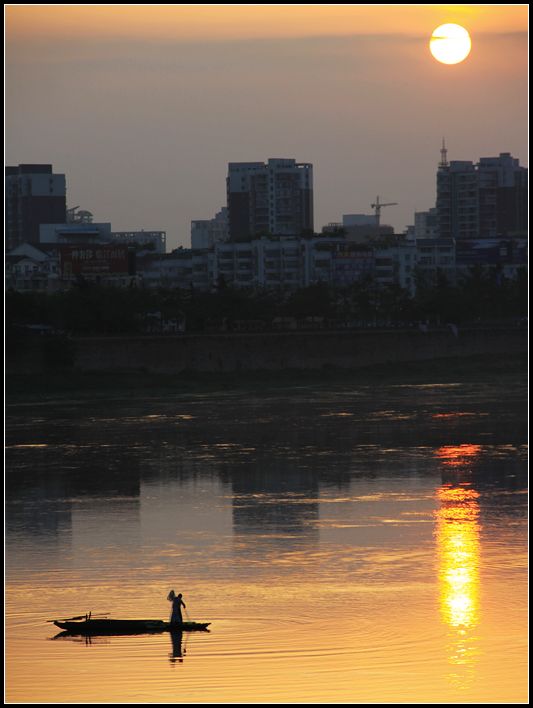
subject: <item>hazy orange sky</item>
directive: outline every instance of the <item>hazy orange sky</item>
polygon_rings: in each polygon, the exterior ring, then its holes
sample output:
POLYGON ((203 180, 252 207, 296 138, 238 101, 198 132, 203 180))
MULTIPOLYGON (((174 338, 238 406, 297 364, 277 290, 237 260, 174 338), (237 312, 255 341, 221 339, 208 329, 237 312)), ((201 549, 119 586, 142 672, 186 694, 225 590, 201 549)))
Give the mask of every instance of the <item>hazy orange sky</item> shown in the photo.
POLYGON ((43 36, 63 37, 72 33, 82 37, 93 36, 170 39, 225 39, 364 34, 384 33, 388 34, 427 35, 428 27, 450 21, 471 24, 477 33, 488 32, 511 32, 524 31, 527 26, 527 5, 311 5, 248 5, 203 4, 197 5, 124 5, 94 6, 42 5, 6 6, 11 35, 25 38, 43 36))
POLYGON ((315 165, 315 230, 347 213, 368 213, 376 196, 399 203, 381 216, 400 232, 414 220, 413 212, 434 206, 436 168, 442 136, 446 137, 450 159, 473 160, 509 151, 527 165, 527 49, 528 5, 520 5, 44 5, 9 5, 5 7, 6 65, 6 163, 48 162, 67 175, 68 204, 91 210, 98 221, 111 221, 114 229, 166 229, 170 246, 188 245, 191 219, 211 218, 224 203, 227 162, 265 160, 271 157, 290 157, 315 165), (445 22, 461 23, 472 35, 472 52, 465 62, 451 67, 437 63, 428 52, 428 40, 436 26, 445 22))

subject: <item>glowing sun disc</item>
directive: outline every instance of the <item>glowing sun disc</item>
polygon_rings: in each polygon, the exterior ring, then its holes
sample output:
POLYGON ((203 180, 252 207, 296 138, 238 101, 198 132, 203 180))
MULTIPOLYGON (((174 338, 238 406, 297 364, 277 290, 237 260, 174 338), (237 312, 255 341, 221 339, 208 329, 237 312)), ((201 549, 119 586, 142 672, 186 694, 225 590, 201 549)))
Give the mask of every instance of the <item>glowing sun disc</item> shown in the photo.
POLYGON ((471 48, 471 40, 468 31, 459 25, 450 23, 442 25, 436 28, 433 33, 429 44, 432 55, 440 62, 446 64, 455 64, 464 60, 470 52, 471 48))

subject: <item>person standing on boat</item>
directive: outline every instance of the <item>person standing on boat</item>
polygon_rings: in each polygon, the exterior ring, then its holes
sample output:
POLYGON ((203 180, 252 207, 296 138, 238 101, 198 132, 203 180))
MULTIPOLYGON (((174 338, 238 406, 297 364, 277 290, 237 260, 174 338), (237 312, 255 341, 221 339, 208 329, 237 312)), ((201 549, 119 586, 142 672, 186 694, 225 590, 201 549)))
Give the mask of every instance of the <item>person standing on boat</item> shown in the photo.
POLYGON ((182 594, 175 595, 174 590, 171 590, 167 598, 172 604, 172 612, 170 620, 170 624, 182 624, 183 622, 181 607, 185 608, 186 606, 182 599, 182 594))

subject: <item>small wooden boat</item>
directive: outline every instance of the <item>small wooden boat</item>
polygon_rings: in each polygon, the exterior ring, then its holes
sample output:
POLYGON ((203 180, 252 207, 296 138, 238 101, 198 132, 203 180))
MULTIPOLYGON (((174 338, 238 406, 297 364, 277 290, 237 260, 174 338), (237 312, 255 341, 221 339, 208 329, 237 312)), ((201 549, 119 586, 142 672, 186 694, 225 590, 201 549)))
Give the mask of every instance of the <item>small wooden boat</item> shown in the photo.
POLYGON ((55 625, 71 634, 88 636, 103 635, 142 634, 150 633, 173 632, 206 631, 210 623, 202 623, 190 621, 174 624, 160 620, 130 620, 108 619, 86 619, 80 620, 58 620, 52 621, 55 625))

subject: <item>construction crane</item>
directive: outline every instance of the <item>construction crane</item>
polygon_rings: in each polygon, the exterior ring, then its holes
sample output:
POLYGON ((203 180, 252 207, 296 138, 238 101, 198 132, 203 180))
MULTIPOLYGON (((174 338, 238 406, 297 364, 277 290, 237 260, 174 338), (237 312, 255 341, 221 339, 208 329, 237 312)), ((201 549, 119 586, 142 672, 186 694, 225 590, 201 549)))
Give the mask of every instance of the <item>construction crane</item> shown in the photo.
POLYGON ((378 195, 375 203, 371 204, 371 206, 375 211, 376 221, 376 225, 378 229, 380 225, 381 208, 388 206, 396 205, 399 203, 380 203, 378 195))

